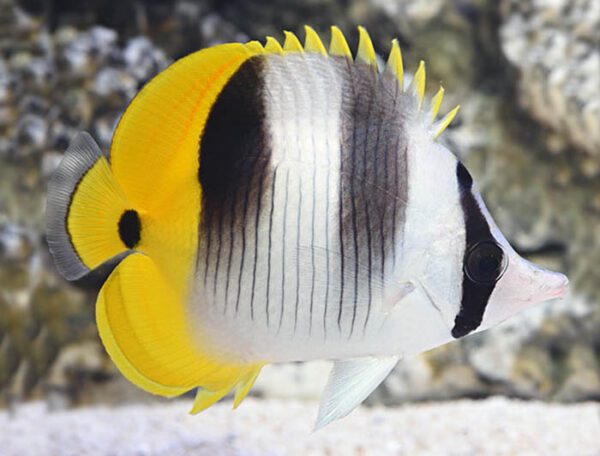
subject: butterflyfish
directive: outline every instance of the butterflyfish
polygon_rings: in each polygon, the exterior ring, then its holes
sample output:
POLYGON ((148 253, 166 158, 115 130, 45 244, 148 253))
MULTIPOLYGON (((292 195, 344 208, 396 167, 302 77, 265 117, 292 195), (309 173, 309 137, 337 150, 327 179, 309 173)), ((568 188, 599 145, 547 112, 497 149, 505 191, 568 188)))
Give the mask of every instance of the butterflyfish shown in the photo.
POLYGON ((444 93, 442 88, 428 101, 425 96, 426 68, 422 61, 412 77, 405 75, 400 47, 394 39, 386 64, 380 67, 367 31, 359 26, 359 43, 354 57, 341 31, 333 26, 328 50, 314 30, 307 26, 305 44, 289 31, 282 45, 271 36, 265 42, 219 44, 182 58, 148 82, 127 107, 116 128, 107 156, 87 133, 76 134, 49 183, 47 203, 47 241, 57 269, 67 280, 77 280, 108 264, 113 265, 97 296, 96 317, 100 338, 113 361, 126 378, 149 393, 170 397, 198 389, 192 413, 201 411, 232 392, 235 408, 244 399, 265 364, 326 359, 334 362, 318 413, 317 428, 348 414, 382 382, 402 357, 413 355, 493 326, 533 304, 563 295, 569 281, 564 275, 542 269, 519 256, 496 226, 465 166, 437 139, 458 112, 458 106, 437 120, 444 93))

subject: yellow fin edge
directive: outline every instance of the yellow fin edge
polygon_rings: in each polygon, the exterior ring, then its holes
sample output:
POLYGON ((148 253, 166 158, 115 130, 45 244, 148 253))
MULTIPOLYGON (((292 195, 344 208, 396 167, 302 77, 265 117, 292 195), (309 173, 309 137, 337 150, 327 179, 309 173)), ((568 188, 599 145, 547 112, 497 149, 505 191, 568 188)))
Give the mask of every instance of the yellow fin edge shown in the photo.
POLYGON ((267 36, 266 39, 266 45, 265 43, 264 49, 267 53, 278 54, 283 54, 283 49, 280 44, 276 39, 271 36, 267 36))
POLYGON ((192 388, 168 386, 154 381, 143 374, 134 366, 121 349, 114 336, 109 324, 106 312, 106 306, 104 294, 100 292, 96 304, 96 320, 99 332, 103 345, 111 358, 125 378, 145 391, 165 397, 173 397, 178 396, 186 392, 192 388))
POLYGON ((254 384, 264 364, 258 364, 247 369, 236 379, 229 383, 224 387, 215 391, 199 388, 194 401, 190 414, 194 415, 205 410, 226 396, 230 392, 235 389, 233 407, 235 410, 247 395, 254 384))
MULTIPOLYGON (((263 49, 259 42, 251 42, 246 45, 258 48, 263 52, 281 54, 287 52, 313 52, 325 56, 342 56, 352 60, 352 54, 347 42, 340 28, 334 25, 330 27, 331 37, 328 52, 325 48, 318 34, 312 27, 305 25, 305 43, 303 47, 295 34, 289 31, 283 31, 285 38, 283 47, 271 36, 266 36, 266 43, 263 49)), ((397 78, 400 91, 404 91, 404 67, 402 53, 397 39, 393 39, 385 70, 397 78)), ((363 26, 358 26, 359 39, 356 60, 377 68, 377 61, 372 41, 367 31, 363 26)), ((418 110, 422 110, 425 96, 426 76, 425 62, 421 60, 408 89, 416 97, 418 110)), ((438 114, 444 95, 444 88, 440 87, 437 93, 432 97, 428 114, 430 124, 434 122, 438 114)), ((458 111, 458 107, 449 113, 440 121, 435 124, 435 130, 434 139, 438 137, 452 121, 458 111)))
POLYGON ((285 37, 283 49, 287 52, 300 52, 300 53, 304 52, 302 45, 296 35, 292 32, 288 31, 283 31, 285 37))
POLYGON ((433 139, 437 139, 441 134, 449 125, 452 121, 460 109, 460 105, 457 105, 455 108, 445 115, 443 119, 434 124, 433 129, 434 133, 433 135, 433 139))
POLYGON ((342 56, 347 58, 352 59, 352 53, 342 32, 337 26, 331 26, 331 39, 329 49, 329 54, 336 56, 342 56))
POLYGON ((304 49, 309 52, 313 52, 318 53, 322 55, 327 56, 327 52, 319 36, 313 28, 305 24, 305 34, 306 32, 305 40, 305 44, 304 49))
POLYGON ((376 56, 372 42, 370 37, 367 31, 364 27, 360 26, 358 27, 359 35, 359 41, 357 55, 356 60, 360 60, 367 64, 377 66, 376 56))
POLYGON ((256 369, 259 363, 237 364, 215 356, 208 345, 194 339, 182 296, 175 290, 151 258, 141 253, 132 253, 120 262, 104 284, 98 296, 96 314, 100 337, 109 354, 124 376, 139 387, 151 393, 169 397, 176 396, 196 387, 201 387, 212 392, 219 392, 226 387, 230 389, 256 369))

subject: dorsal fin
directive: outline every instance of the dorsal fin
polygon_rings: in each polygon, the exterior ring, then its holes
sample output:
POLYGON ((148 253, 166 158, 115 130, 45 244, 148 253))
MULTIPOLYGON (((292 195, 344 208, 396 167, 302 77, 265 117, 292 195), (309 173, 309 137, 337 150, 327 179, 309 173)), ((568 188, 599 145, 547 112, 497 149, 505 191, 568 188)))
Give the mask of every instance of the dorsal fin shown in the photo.
POLYGON ((390 72, 393 75, 398 79, 399 86, 401 91, 405 90, 404 89, 404 78, 403 61, 401 51, 397 39, 392 39, 392 45, 391 50, 387 62, 386 67, 386 71, 390 72))
POLYGON ((434 97, 432 98, 431 103, 430 116, 431 122, 434 122, 438 114, 443 98, 445 90, 444 89, 441 85, 438 91, 434 97))
POLYGON ((415 73, 412 81, 409 88, 417 98, 418 102, 418 109, 421 110, 423 102, 425 90, 426 76, 425 61, 421 60, 418 67, 417 71, 415 73))
POLYGON ((336 56, 342 56, 347 58, 351 60, 352 56, 350 49, 343 34, 340 29, 336 26, 331 26, 331 38, 329 50, 329 54, 336 56))
POLYGON ((296 35, 292 32, 288 31, 284 31, 285 39, 283 49, 287 52, 298 52, 302 53, 304 50, 299 40, 296 35))
POLYGON ((433 135, 433 139, 436 139, 448 126, 452 121, 460 108, 460 105, 457 105, 456 107, 444 116, 441 120, 434 124, 432 129, 434 133, 433 135))
POLYGON ((262 45, 259 41, 255 40, 246 43, 246 48, 251 52, 257 54, 263 54, 265 51, 262 45))
MULTIPOLYGON (((415 97, 418 111, 428 126, 435 124, 430 129, 432 138, 436 139, 447 127, 458 111, 458 106, 449 112, 442 120, 435 123, 444 95, 444 90, 442 86, 431 100, 429 110, 423 113, 423 105, 425 97, 426 77, 425 61, 420 61, 409 86, 405 91, 404 84, 404 67, 402 53, 397 39, 392 39, 391 48, 384 71, 397 79, 400 92, 407 92, 415 97)), ((284 30, 285 40, 282 47, 273 37, 267 36, 264 48, 257 42, 251 42, 246 45, 252 52, 281 54, 287 52, 312 52, 326 57, 333 56, 342 56, 352 60, 352 52, 341 30, 336 26, 331 26, 331 37, 328 52, 317 33, 312 27, 305 25, 306 38, 303 47, 295 34, 284 30)), ((355 61, 369 65, 377 73, 377 59, 371 38, 364 27, 358 26, 359 40, 355 61)))
POLYGON ((276 39, 271 36, 267 36, 266 39, 266 43, 264 47, 265 51, 268 53, 279 54, 283 54, 283 49, 280 44, 276 39))
POLYGON ((313 52, 321 54, 327 57, 327 52, 320 38, 316 32, 311 26, 305 25, 305 33, 306 31, 305 44, 304 49, 309 52, 313 52))
MULTIPOLYGON (((444 89, 442 86, 431 100, 429 110, 422 112, 425 98, 425 86, 427 77, 425 67, 425 62, 421 60, 409 86, 405 91, 404 84, 404 66, 401 49, 397 39, 393 39, 387 62, 384 71, 397 79, 400 92, 408 92, 415 97, 418 111, 428 126, 433 125, 430 129, 431 136, 434 140, 446 129, 458 111, 458 106, 449 112, 444 118, 436 123, 435 120, 439 112, 444 94, 444 89)), ((245 45, 253 52, 262 53, 281 54, 287 52, 312 52, 326 57, 331 56, 345 57, 352 61, 352 52, 341 30, 335 25, 331 26, 331 39, 328 53, 319 36, 312 27, 305 25, 306 38, 303 46, 294 33, 284 30, 285 40, 282 47, 272 36, 267 36, 264 50, 258 42, 252 41, 245 45)), ((370 35, 364 27, 358 26, 358 46, 355 61, 369 65, 377 72, 377 58, 370 35)))
POLYGON ((364 27, 360 26, 358 27, 359 35, 359 41, 357 54, 356 59, 357 61, 361 61, 376 68, 377 66, 376 56, 371 39, 368 33, 364 27))

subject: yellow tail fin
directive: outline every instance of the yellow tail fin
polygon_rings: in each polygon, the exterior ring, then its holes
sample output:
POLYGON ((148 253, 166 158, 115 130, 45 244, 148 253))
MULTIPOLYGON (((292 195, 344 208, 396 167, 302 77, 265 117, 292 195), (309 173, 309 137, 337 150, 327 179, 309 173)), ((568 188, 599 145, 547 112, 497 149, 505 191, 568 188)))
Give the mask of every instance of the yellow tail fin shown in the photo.
POLYGON ((110 259, 135 247, 140 235, 139 217, 112 176, 109 164, 92 138, 86 133, 80 133, 72 141, 62 162, 49 183, 46 215, 48 244, 58 269, 64 277, 70 280, 78 279, 110 259))

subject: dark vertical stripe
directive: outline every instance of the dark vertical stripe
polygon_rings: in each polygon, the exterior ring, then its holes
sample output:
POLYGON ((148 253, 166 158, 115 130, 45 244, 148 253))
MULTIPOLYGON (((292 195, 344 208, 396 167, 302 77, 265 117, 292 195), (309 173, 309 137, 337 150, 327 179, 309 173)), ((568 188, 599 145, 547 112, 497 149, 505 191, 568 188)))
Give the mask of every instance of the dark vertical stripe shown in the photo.
MULTIPOLYGON (((398 205, 395 199, 392 203, 392 227, 391 231, 392 243, 392 262, 394 268, 396 264, 396 244, 396 235, 397 205, 398 205)), ((399 160, 394 160, 394 175, 393 188, 397 188, 399 184, 399 160)))
MULTIPOLYGON (((354 260, 354 274, 353 278, 354 286, 353 305, 353 309, 350 332, 349 333, 349 338, 352 334, 356 317, 358 298, 359 268, 358 237, 357 216, 355 184, 356 180, 356 171, 355 152, 352 153, 352 171, 351 180, 352 184, 351 191, 352 231, 353 250, 354 260)), ((354 138, 353 141, 353 151, 356 151, 356 143, 354 138)))
MULTIPOLYGON (((382 288, 385 284, 385 269, 386 255, 385 234, 386 212, 387 205, 385 199, 380 209, 380 226, 381 248, 380 254, 381 264, 381 278, 382 288)), ((384 191, 386 195, 389 193, 388 184, 388 154, 389 144, 386 142, 384 146, 384 167, 383 165, 384 177, 383 181, 384 183, 384 191)))
POLYGON ((212 236, 211 234, 212 230, 208 230, 206 237, 206 246, 205 250, 206 254, 205 256, 204 273, 204 277, 203 282, 205 290, 206 289, 208 274, 210 264, 211 242, 212 236))
MULTIPOLYGON (((344 275, 345 263, 344 240, 344 197, 343 192, 344 187, 342 179, 340 178, 338 196, 338 207, 339 205, 338 214, 339 214, 338 221, 339 225, 338 229, 339 233, 340 263, 340 289, 338 310, 337 323, 338 329, 341 333, 341 323, 344 294, 344 275)), ((340 176, 344 176, 344 157, 340 153, 340 176)))
POLYGON ((231 273, 231 269, 233 257, 234 248, 235 244, 235 225, 236 203, 236 196, 237 192, 234 192, 232 199, 231 210, 229 215, 230 219, 229 234, 229 249, 227 265, 226 284, 225 290, 224 313, 227 312, 229 293, 231 273))
POLYGON ((265 175, 265 170, 263 169, 259 178, 259 185, 257 195, 256 210, 254 228, 254 257, 252 275, 252 282, 250 308, 251 320, 254 320, 254 305, 256 281, 256 273, 258 260, 258 256, 259 248, 258 250, 259 238, 259 224, 261 212, 261 207, 263 192, 263 187, 265 175))
POLYGON ((310 304, 309 311, 309 335, 312 334, 312 327, 315 285, 316 271, 315 256, 315 226, 316 192, 316 162, 312 176, 312 194, 311 217, 311 268, 312 272, 311 279, 310 304))
MULTIPOLYGON (((264 57, 258 56, 246 60, 225 84, 211 108, 200 141, 198 178, 202 189, 202 207, 199 246, 206 246, 205 276, 210 268, 214 278, 213 293, 217 298, 223 300, 223 312, 227 312, 230 297, 236 292, 235 307, 237 313, 245 295, 242 291, 243 280, 249 263, 246 259, 247 237, 251 235, 247 221, 255 219, 255 264, 257 260, 257 234, 260 221, 260 206, 264 190, 261 176, 268 170, 270 161, 270 136, 265 122, 264 89, 264 57), (224 275, 224 295, 218 295, 219 280, 223 280, 224 275), (239 261, 239 269, 232 271, 233 267, 239 261), (237 290, 232 289, 236 282, 237 290)), ((256 265, 253 265, 253 294, 256 265)), ((248 296, 253 307, 253 298, 248 289, 248 296)))
POLYGON ((368 111, 366 120, 367 128, 367 134, 364 144, 364 156, 362 186, 362 196, 364 205, 366 240, 367 238, 367 253, 368 259, 367 268, 367 311, 363 328, 363 333, 366 328, 370 315, 372 303, 372 243, 371 222, 369 206, 373 204, 369 198, 367 185, 377 183, 377 159, 380 153, 378 149, 379 143, 379 134, 381 126, 376 122, 372 121, 373 116, 372 113, 375 94, 368 98, 368 111), (371 127, 376 129, 376 138, 374 146, 370 147, 369 140, 371 136, 370 131, 371 127), (370 159, 374 163, 373 170, 369 172, 374 174, 370 179, 367 173, 370 159))
POLYGON ((247 218, 249 198, 250 192, 248 188, 244 195, 244 200, 241 225, 242 247, 239 270, 238 275, 238 284, 236 300, 235 311, 236 315, 238 313, 241 294, 242 284, 243 280, 242 280, 244 268, 246 252, 246 240, 247 218))
POLYGON ((216 259, 216 263, 214 272, 213 287, 213 296, 214 294, 216 297, 217 291, 218 277, 220 265, 221 253, 222 248, 223 226, 223 211, 220 212, 217 230, 218 234, 218 243, 216 259))
POLYGON ((295 302, 294 325, 294 332, 296 332, 298 316, 298 311, 300 299, 300 243, 301 223, 302 201, 302 179, 299 175, 298 188, 299 196, 297 216, 296 224, 297 226, 296 251, 296 291, 295 302))
POLYGON ((271 193, 271 202, 269 214, 268 250, 267 269, 266 294, 266 302, 265 306, 266 312, 266 323, 268 328, 270 319, 269 315, 270 297, 271 268, 272 242, 272 238, 273 218, 274 214, 275 192, 277 176, 278 167, 275 167, 272 178, 271 193))
POLYGON ((339 222, 341 263, 343 268, 352 268, 352 274, 345 274, 344 295, 340 302, 339 322, 341 312, 348 312, 347 320, 350 337, 355 333, 356 327, 362 327, 364 332, 371 318, 373 303, 382 296, 374 285, 374 280, 381 278, 381 285, 385 284, 386 264, 390 267, 396 244, 402 239, 408 190, 407 185, 406 149, 408 140, 405 130, 406 109, 412 101, 409 96, 397 92, 397 80, 375 75, 372 67, 357 61, 348 69, 340 64, 339 71, 344 80, 341 111, 341 148, 339 222), (353 289, 352 302, 349 295, 348 289, 353 289), (343 310, 344 298, 348 303, 343 310), (348 281, 351 276, 354 283, 348 281))
MULTIPOLYGON (((329 201, 330 197, 330 175, 328 171, 326 186, 326 197, 325 220, 325 229, 326 235, 325 239, 326 245, 326 281, 325 292, 324 315, 323 320, 324 338, 327 339, 327 316, 329 301, 330 273, 331 275, 330 266, 329 237, 330 235, 329 231, 330 231, 329 223, 330 203, 329 201)), ((328 166, 328 170, 330 169, 328 166)))
POLYGON ((284 312, 285 298, 285 267, 286 240, 287 218, 288 199, 289 181, 289 171, 290 170, 286 169, 285 187, 284 200, 284 207, 282 241, 282 263, 281 298, 281 302, 280 317, 279 321, 278 332, 281 328, 283 319, 284 312))

